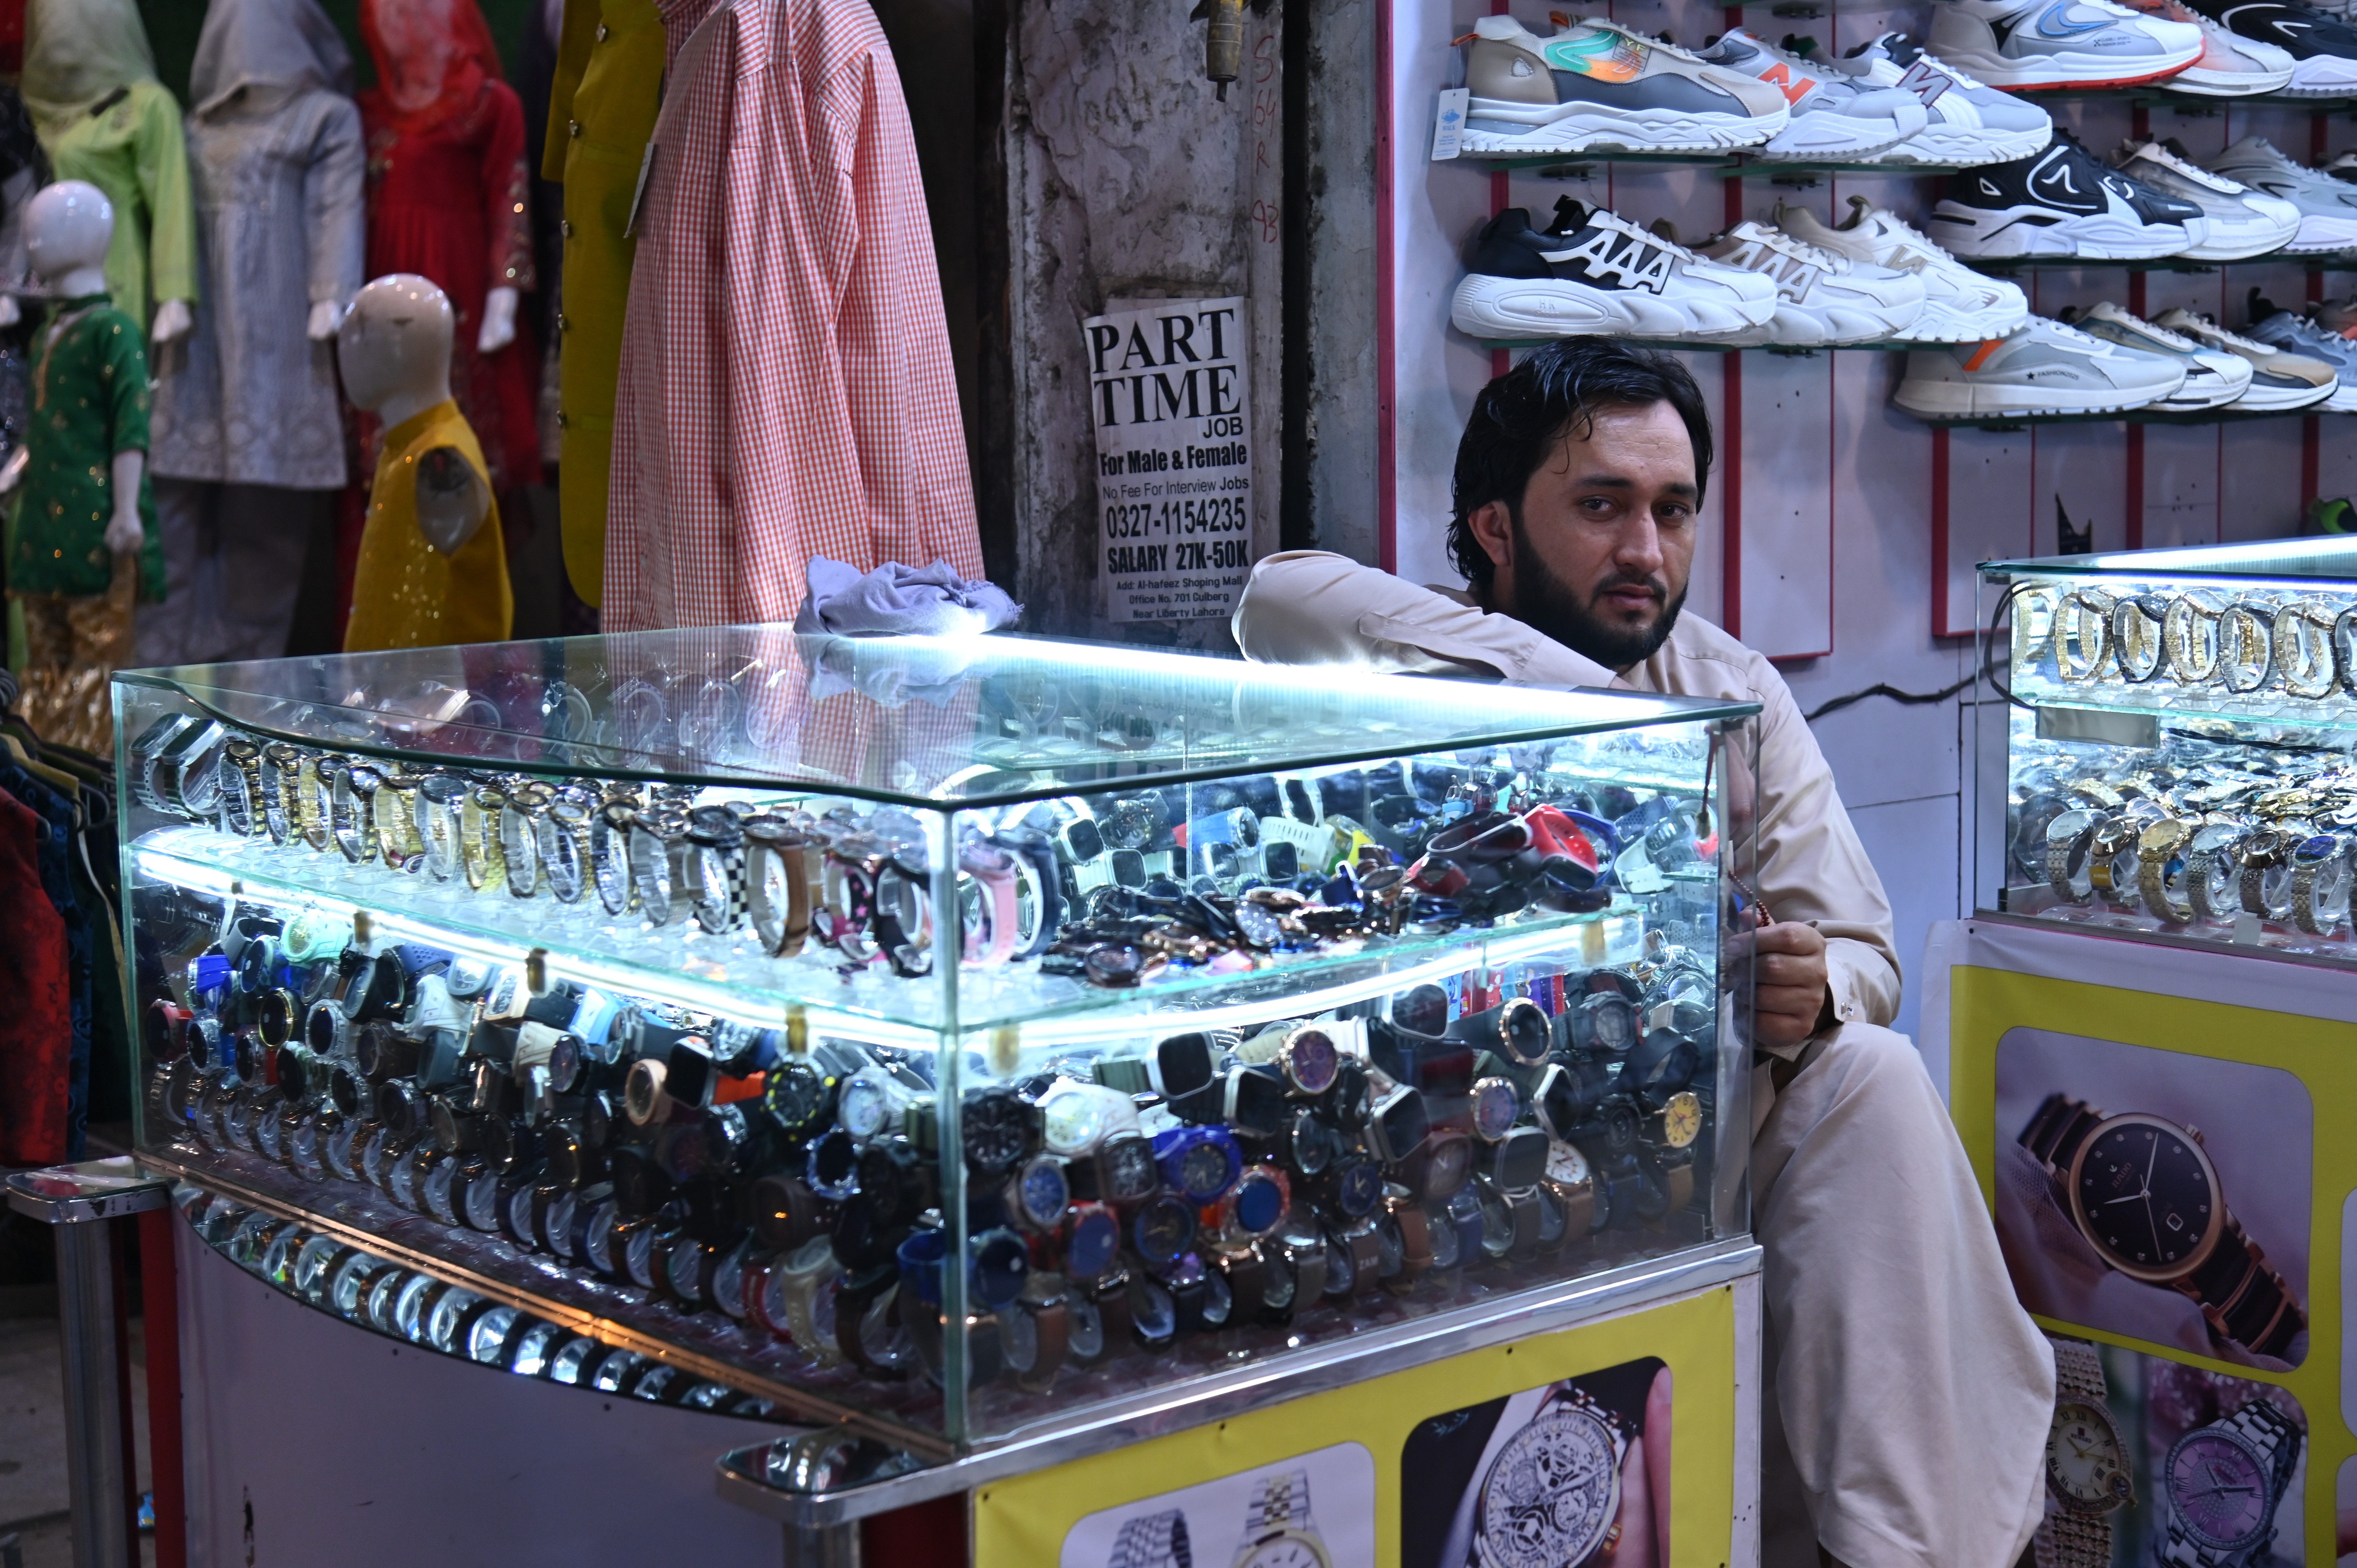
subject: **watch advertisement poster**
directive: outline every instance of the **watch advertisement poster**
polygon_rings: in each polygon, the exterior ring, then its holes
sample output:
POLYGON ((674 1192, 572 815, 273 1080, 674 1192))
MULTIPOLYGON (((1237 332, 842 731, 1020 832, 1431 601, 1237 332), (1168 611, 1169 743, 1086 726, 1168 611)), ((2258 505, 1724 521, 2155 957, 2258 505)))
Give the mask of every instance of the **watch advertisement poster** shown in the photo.
POLYGON ((974 1568, 1718 1568, 1757 1553, 1735 1540, 1738 1313, 1757 1311, 1748 1279, 1607 1318, 1288 1401, 976 1489, 974 1498, 974 1568))
POLYGON ((1091 420, 1095 433, 1101 549, 1097 564, 1103 618, 1117 623, 1229 617, 1249 574, 1254 514, 1247 298, 1158 301, 1088 318, 1082 323, 1090 370, 1091 420))
POLYGON ((1935 926, 1926 956, 1923 1047, 1991 1208, 2006 1263, 2019 1298, 2058 1345, 2058 1408, 2050 1442, 2040 1568, 2163 1563, 2228 1568, 2333 1559, 2357 1552, 2357 1509, 2341 1500, 2342 1469, 2357 1457, 2357 1375, 2347 1356, 2357 1284, 2357 1139, 2334 1135, 2357 1108, 2357 1013, 2349 972, 2227 951, 2198 951, 2006 921, 1964 920, 1935 926))
POLYGON ((2308 1419, 2298 1400, 2284 1389, 2118 1347, 2052 1336, 2057 1347, 2059 1398, 2047 1451, 2047 1519, 2032 1543, 2038 1568, 2088 1568, 2200 1562, 2264 1568, 2305 1563, 2302 1502, 2308 1471, 2308 1419))

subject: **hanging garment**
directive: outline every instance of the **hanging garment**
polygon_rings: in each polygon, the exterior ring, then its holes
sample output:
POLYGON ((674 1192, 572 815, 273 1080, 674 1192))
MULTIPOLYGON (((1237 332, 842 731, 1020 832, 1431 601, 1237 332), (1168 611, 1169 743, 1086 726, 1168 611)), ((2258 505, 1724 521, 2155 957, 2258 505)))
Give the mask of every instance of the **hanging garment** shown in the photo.
POLYGON ((91 920, 74 893, 70 864, 79 811, 74 799, 36 775, 12 754, 0 755, 0 790, 31 810, 42 821, 43 830, 34 841, 41 895, 62 922, 66 941, 65 980, 68 1007, 66 1094, 64 1098, 65 1159, 81 1159, 86 1124, 92 1022, 91 920))
POLYGON ((195 246, 188 163, 178 104, 155 77, 154 60, 134 0, 30 0, 26 62, 21 90, 58 180, 81 179, 96 186, 114 207, 115 226, 104 270, 110 294, 145 331, 158 300, 196 301, 195 246))
POLYGON ((512 605, 496 499, 480 524, 454 555, 445 556, 431 546, 418 525, 415 501, 418 461, 436 447, 456 448, 487 485, 490 478, 481 449, 454 400, 439 403, 389 430, 376 473, 354 581, 353 607, 343 647, 347 652, 506 640, 511 628, 512 605))
POLYGON ((28 285, 31 280, 23 224, 25 206, 49 178, 49 165, 22 97, 14 87, 0 84, 0 287, 18 288, 28 285))
POLYGON ((307 322, 314 303, 348 304, 363 281, 363 154, 360 113, 348 96, 351 62, 338 33, 314 0, 212 0, 195 60, 187 139, 194 187, 204 307, 186 342, 159 353, 152 460, 157 476, 320 490, 340 487, 347 479, 333 343, 310 340, 307 322))
POLYGON ((563 181, 564 226, 563 301, 558 317, 561 532, 568 576, 576 596, 594 607, 602 600, 610 460, 624 317, 635 246, 630 226, 640 166, 655 120, 665 63, 664 25, 652 0, 570 0, 549 113, 543 177, 563 181))
POLYGON ((70 1079, 72 1036, 64 919, 45 895, 39 857, 52 829, 39 814, 10 794, 0 792, 0 963, 13 982, 10 1006, 0 1014, 0 1166, 33 1167, 68 1160, 68 1102, 63 1089, 70 1079))
POLYGON ((427 277, 448 296, 456 317, 450 377, 455 397, 480 442, 497 493, 540 478, 535 413, 537 356, 527 320, 520 313, 516 340, 487 357, 476 350, 487 294, 495 285, 530 291, 534 285, 522 108, 516 95, 499 76, 499 60, 475 0, 364 0, 361 28, 376 64, 380 83, 359 97, 368 143, 367 276, 409 272, 427 277))
POLYGON ((942 560, 969 580, 984 575, 935 260, 906 108, 886 38, 865 0, 745 0, 692 21, 709 0, 658 0, 668 29, 694 27, 673 58, 641 208, 616 415, 603 618, 608 631, 790 619, 801 603, 813 554, 868 571, 888 560, 920 566, 942 560))

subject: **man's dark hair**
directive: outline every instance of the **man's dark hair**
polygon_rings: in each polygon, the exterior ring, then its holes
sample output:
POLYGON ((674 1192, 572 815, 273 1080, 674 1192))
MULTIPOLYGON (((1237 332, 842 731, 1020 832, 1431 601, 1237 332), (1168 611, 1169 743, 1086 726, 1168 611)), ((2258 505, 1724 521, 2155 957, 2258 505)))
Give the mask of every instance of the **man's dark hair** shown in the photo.
POLYGON ((1702 395, 1688 370, 1668 355, 1609 338, 1585 337, 1557 340, 1539 349, 1481 390, 1460 441, 1453 478, 1453 516, 1447 541, 1452 562, 1485 602, 1495 567, 1473 533, 1469 517, 1492 500, 1503 500, 1520 525, 1522 499, 1531 478, 1566 437, 1586 438, 1598 411, 1639 408, 1667 401, 1684 422, 1693 446, 1699 503, 1713 462, 1713 435, 1702 395))

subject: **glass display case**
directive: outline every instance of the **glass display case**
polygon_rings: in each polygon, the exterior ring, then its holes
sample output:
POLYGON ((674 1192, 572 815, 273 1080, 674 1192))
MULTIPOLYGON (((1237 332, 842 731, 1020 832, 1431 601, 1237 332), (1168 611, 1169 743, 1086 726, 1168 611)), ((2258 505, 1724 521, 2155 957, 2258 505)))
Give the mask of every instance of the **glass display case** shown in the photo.
POLYGON ((848 641, 754 627, 229 665, 117 676, 128 943, 137 958, 144 1158, 186 1179, 181 1207, 209 1240, 321 1307, 374 1329, 581 1385, 848 1424, 921 1456, 970 1452, 1182 1391, 1279 1380, 1288 1359, 1461 1316, 1493 1320, 1577 1281, 1745 1237, 1749 988, 1736 934, 1749 926, 1753 706, 1310 671, 1016 638, 848 641))
POLYGON ((2255 543, 1994 562, 1981 567, 1986 585, 2000 590, 1998 646, 1984 646, 1984 668, 2008 663, 2011 693, 1977 708, 1983 786, 1976 858, 1980 908, 2124 931, 2357 960, 2349 918, 2357 857, 2357 539, 2298 539, 2255 543))

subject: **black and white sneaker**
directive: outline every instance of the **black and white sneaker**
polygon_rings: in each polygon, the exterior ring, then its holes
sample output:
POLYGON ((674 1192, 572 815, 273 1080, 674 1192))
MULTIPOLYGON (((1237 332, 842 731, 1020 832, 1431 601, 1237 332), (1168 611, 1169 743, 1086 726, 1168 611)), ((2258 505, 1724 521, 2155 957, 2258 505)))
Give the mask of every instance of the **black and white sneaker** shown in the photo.
POLYGON ((1508 209, 1489 221, 1471 242, 1464 256, 1468 271, 1452 301, 1452 320, 1460 330, 1481 339, 1515 339, 1596 334, 1670 339, 1694 338, 1737 332, 1770 322, 1778 306, 1774 278, 1707 261, 1667 238, 1641 229, 1603 209, 1586 207, 1566 197, 1557 199, 1557 221, 1549 231, 1534 230, 1523 209, 1508 209))
POLYGON ((2077 255, 2091 260, 2140 260, 2176 255, 2205 240, 2208 228, 2201 207, 2177 199, 2096 159, 2066 132, 2058 131, 2043 153, 2010 163, 1966 170, 1953 176, 1924 228, 1936 242, 1959 256, 1977 260, 2077 255))
POLYGON ((2191 9, 2222 25, 2236 36, 2281 48, 2292 57, 2295 68, 2289 83, 2275 91, 2286 96, 2330 97, 2357 94, 2357 26, 2330 11, 2294 0, 2185 0, 2191 9))

